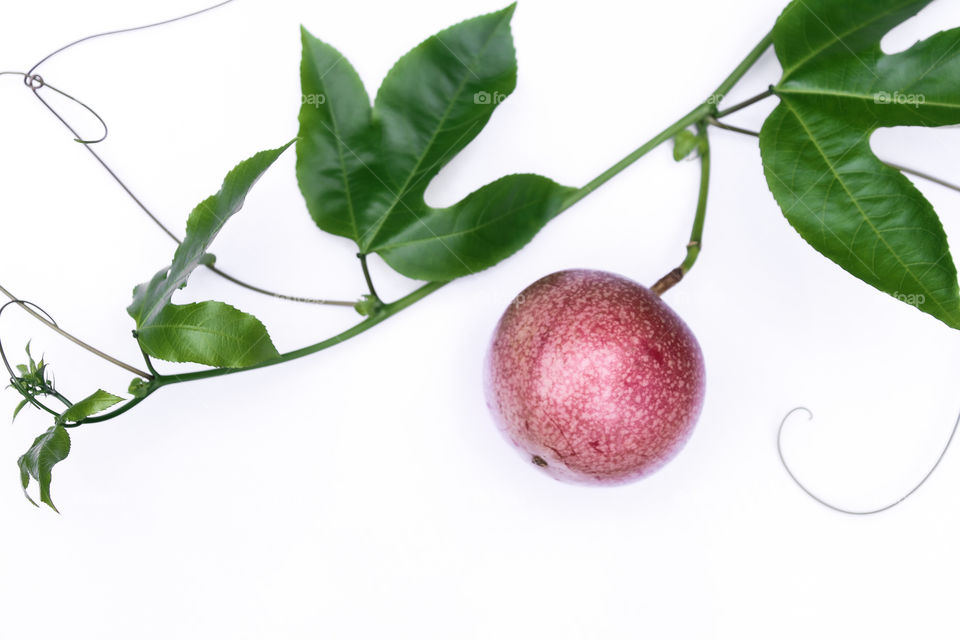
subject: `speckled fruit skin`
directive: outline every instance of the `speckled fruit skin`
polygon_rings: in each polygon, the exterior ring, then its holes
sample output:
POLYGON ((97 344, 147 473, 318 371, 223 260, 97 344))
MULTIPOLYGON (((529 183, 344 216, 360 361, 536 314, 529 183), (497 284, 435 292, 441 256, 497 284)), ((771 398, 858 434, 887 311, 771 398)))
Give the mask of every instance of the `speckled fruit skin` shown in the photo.
POLYGON ((700 413, 705 391, 705 373, 701 349, 688 327, 659 297, 643 286, 616 274, 587 270, 567 270, 548 275, 527 288, 510 305, 497 325, 485 362, 486 402, 505 437, 532 463, 556 479, 578 483, 608 485, 627 483, 652 473, 676 455, 688 439, 700 413))

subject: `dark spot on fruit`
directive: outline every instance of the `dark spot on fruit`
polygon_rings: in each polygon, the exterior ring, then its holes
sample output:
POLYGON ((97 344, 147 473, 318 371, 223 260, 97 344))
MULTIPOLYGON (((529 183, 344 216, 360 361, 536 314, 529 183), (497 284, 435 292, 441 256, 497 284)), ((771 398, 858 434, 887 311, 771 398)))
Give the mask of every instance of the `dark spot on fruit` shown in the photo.
POLYGON ((541 457, 535 454, 532 458, 532 463, 539 467, 544 468, 548 466, 548 463, 541 457))
POLYGON ((654 347, 648 347, 645 352, 651 358, 659 365, 663 365, 665 360, 663 355, 661 351, 654 347))
POLYGON ((598 453, 603 453, 603 451, 601 450, 599 441, 591 441, 587 444, 592 448, 598 453))

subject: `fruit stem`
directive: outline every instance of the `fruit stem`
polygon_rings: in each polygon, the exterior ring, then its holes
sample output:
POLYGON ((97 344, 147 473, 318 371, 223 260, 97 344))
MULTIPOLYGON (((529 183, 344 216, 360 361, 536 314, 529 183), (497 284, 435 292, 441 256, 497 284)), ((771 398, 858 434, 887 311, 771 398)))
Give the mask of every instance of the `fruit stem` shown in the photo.
POLYGON ((701 141, 700 148, 701 175, 697 207, 689 242, 686 248, 687 254, 680 266, 674 269, 654 284, 651 290, 658 295, 661 295, 680 282, 695 264, 701 251, 708 199, 711 168, 711 159, 708 129, 705 121, 697 124, 697 133, 701 141))
POLYGON ((711 154, 708 131, 706 124, 702 122, 698 124, 698 135, 703 141, 700 154, 701 166, 701 176, 695 220, 691 232, 690 241, 687 247, 687 256, 679 268, 686 274, 693 267, 700 253, 708 201, 711 170, 711 154))

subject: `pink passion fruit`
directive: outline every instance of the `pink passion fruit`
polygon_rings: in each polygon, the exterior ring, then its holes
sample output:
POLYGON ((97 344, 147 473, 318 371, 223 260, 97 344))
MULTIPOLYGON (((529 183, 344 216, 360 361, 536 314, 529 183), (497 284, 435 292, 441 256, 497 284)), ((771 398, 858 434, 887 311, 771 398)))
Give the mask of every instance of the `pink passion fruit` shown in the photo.
POLYGON ((699 416, 705 394, 705 374, 702 352, 690 329, 654 292, 617 274, 588 270, 567 270, 548 275, 528 287, 511 303, 496 327, 485 363, 485 387, 488 407, 504 436, 532 463, 556 479, 576 483, 604 485, 622 484, 649 475, 675 456, 688 439, 699 416))

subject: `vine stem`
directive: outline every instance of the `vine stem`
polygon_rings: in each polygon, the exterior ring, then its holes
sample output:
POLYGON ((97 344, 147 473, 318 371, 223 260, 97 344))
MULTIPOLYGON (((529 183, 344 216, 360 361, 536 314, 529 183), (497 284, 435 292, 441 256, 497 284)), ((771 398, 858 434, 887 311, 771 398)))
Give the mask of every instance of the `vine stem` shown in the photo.
POLYGON ((666 142, 672 139, 682 131, 706 118, 712 112, 713 106, 705 102, 697 107, 682 118, 617 163, 584 186, 573 193, 564 201, 561 212, 574 205, 644 156, 666 142))
MULTIPOLYGON (((345 331, 325 340, 250 367, 234 369, 213 369, 173 375, 160 375, 150 379, 140 395, 112 412, 85 419, 77 424, 102 422, 124 414, 157 390, 169 385, 214 378, 271 366, 295 360, 327 349, 361 334, 445 286, 446 282, 428 282, 401 299, 380 307, 369 317, 345 331)), ((687 128, 694 125, 702 126, 708 117, 717 113, 716 97, 724 95, 748 72, 772 44, 772 32, 767 34, 704 102, 572 194, 561 203, 556 215, 564 212, 640 159, 687 128)))
POLYGON ((84 349, 100 358, 133 374, 148 379, 154 378, 150 374, 109 355, 90 345, 62 329, 56 324, 49 320, 16 297, 5 288, 0 285, 0 291, 18 306, 47 327, 76 345, 84 349))
POLYGON ((748 54, 744 59, 734 70, 718 87, 713 95, 720 97, 725 96, 756 63, 773 44, 773 32, 771 29, 764 37, 748 54))
POLYGON ((444 286, 447 282, 429 282, 406 296, 392 303, 382 306, 375 313, 356 325, 334 336, 315 344, 283 354, 278 357, 245 368, 229 369, 213 369, 182 374, 159 375, 148 381, 143 394, 117 409, 111 412, 79 421, 74 426, 105 421, 116 417, 128 411, 159 389, 169 385, 218 377, 267 367, 299 359, 327 349, 365 332, 444 286))
POLYGON ((561 208, 561 212, 574 205, 644 156, 664 143, 672 139, 682 131, 703 121, 708 117, 717 114, 717 99, 727 94, 736 84, 756 63, 773 43, 771 30, 754 48, 724 81, 712 92, 711 97, 640 147, 568 197, 561 208))

